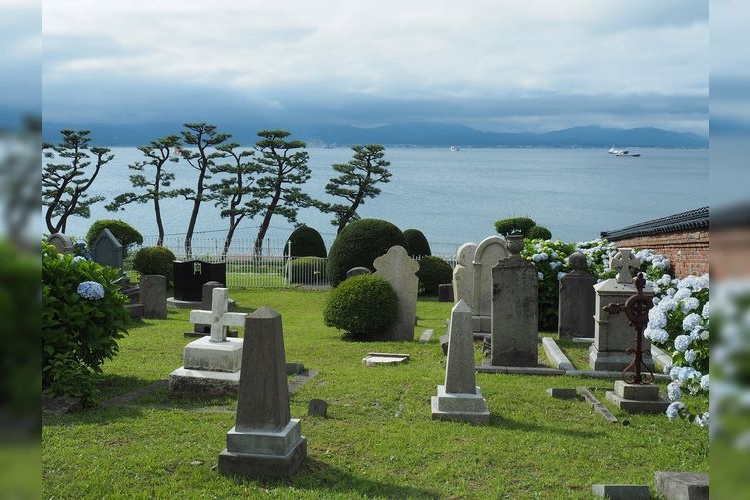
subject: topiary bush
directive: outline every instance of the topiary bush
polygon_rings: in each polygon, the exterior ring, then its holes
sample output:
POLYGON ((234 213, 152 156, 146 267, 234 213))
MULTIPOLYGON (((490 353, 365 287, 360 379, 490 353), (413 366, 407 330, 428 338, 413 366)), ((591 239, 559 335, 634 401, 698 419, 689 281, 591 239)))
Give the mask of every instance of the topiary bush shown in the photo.
POLYGON ((321 284, 325 281, 326 263, 326 259, 319 257, 308 256, 291 259, 288 264, 289 268, 288 273, 291 282, 295 284, 316 285, 321 284))
POLYGON ((395 245, 406 246, 403 234, 396 226, 389 222, 378 219, 362 219, 350 223, 340 232, 330 249, 327 270, 329 282, 334 287, 346 279, 346 272, 353 267, 360 266, 373 269, 373 261, 378 257, 386 253, 390 247, 395 245))
POLYGON ((119 286, 113 283, 119 276, 118 270, 105 267, 79 256, 59 255, 53 246, 43 242, 42 259, 42 354, 43 358, 42 387, 47 394, 80 397, 84 405, 92 405, 97 393, 96 374, 101 372, 101 365, 107 359, 112 359, 118 351, 117 341, 125 336, 129 315, 125 308, 127 298, 119 292, 119 286))
POLYGON ((101 232, 105 228, 109 230, 123 247, 123 258, 127 257, 129 248, 134 245, 141 245, 143 242, 143 238, 140 232, 124 221, 117 219, 102 219, 94 222, 90 227, 86 235, 86 242, 90 250, 101 232))
POLYGON ((515 218, 510 218, 499 220, 495 222, 495 229, 500 235, 507 236, 511 234, 523 234, 525 238, 529 230, 536 225, 535 221, 533 219, 526 217, 513 217, 515 218))
POLYGON ((551 234, 550 230, 543 226, 535 225, 529 229, 525 236, 526 239, 538 239, 547 240, 551 239, 551 234))
POLYGON ((441 258, 433 256, 426 256, 419 259, 419 269, 417 273, 419 280, 420 293, 424 295, 438 295, 439 284, 452 283, 453 271, 451 265, 441 258))
POLYGON ((416 229, 408 229, 403 232, 406 245, 405 248, 407 252, 411 257, 415 258, 432 255, 428 241, 422 232, 416 229))
POLYGON ((324 320, 326 325, 343 330, 346 337, 361 340, 375 340, 383 337, 386 330, 397 318, 398 310, 398 299, 391 285, 385 279, 373 274, 355 276, 344 281, 334 290, 330 294, 323 311, 324 320))
POLYGON ((153 246, 151 247, 144 247, 138 250, 135 255, 133 261, 133 268, 142 275, 162 275, 166 277, 168 288, 174 279, 173 270, 173 262, 177 259, 172 251, 165 247, 161 246, 153 246))
POLYGON ((327 254, 325 244, 323 239, 319 232, 313 228, 303 225, 293 231, 287 240, 284 247, 284 255, 290 255, 294 257, 306 257, 310 256, 315 257, 326 258, 327 254), (288 249, 291 243, 291 255, 288 249))

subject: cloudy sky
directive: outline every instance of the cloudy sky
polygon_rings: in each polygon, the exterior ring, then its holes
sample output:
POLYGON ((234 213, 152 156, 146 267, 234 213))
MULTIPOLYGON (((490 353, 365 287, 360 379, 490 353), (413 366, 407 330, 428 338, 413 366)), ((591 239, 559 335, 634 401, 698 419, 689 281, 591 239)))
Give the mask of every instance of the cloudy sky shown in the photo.
POLYGON ((48 122, 134 123, 152 121, 212 121, 220 123, 266 120, 368 126, 407 121, 455 122, 491 131, 548 131, 582 124, 621 127, 650 126, 708 134, 709 47, 708 0, 536 0, 514 1, 482 0, 281 0, 158 0, 45 0, 43 7, 43 114, 48 122))

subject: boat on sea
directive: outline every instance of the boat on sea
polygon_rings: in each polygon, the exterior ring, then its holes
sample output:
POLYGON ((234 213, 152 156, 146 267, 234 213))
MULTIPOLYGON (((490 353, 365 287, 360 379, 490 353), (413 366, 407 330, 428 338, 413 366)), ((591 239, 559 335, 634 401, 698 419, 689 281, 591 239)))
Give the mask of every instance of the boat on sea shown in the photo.
POLYGON ((620 156, 641 157, 640 153, 632 153, 628 150, 615 148, 614 144, 607 153, 612 154, 616 156, 620 156))
POLYGON ((451 152, 455 152, 460 151, 460 148, 456 146, 451 146, 450 149, 451 152))

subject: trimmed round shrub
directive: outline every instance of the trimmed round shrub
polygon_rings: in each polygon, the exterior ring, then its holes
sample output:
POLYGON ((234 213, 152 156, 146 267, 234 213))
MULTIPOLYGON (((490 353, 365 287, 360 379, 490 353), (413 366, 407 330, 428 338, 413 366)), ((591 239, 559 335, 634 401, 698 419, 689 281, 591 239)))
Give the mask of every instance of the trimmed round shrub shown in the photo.
POLYGON ((349 269, 360 266, 373 269, 373 261, 378 257, 386 253, 390 247, 396 245, 405 246, 404 236, 400 229, 390 222, 378 219, 361 219, 350 223, 340 232, 330 248, 327 271, 329 282, 334 287, 346 279, 346 273, 349 269))
POLYGON ((133 262, 134 269, 142 275, 161 275, 166 277, 168 287, 173 281, 173 261, 177 259, 173 252, 167 248, 162 246, 152 246, 150 247, 143 247, 136 252, 133 262))
POLYGON ((80 397, 84 405, 92 405, 98 392, 96 374, 101 372, 101 366, 106 359, 112 359, 118 351, 117 341, 126 335, 129 315, 125 307, 127 299, 120 291, 118 285, 113 283, 119 276, 118 270, 103 266, 79 256, 58 254, 54 247, 43 242, 42 257, 42 388, 47 394, 80 397))
POLYGON ((524 238, 531 239, 538 239, 547 240, 551 239, 551 234, 550 230, 545 227, 536 225, 529 229, 524 238))
POLYGON ((438 295, 438 285, 452 282, 453 270, 449 263, 439 257, 431 256, 421 257, 419 264, 419 269, 417 273, 419 280, 420 293, 424 295, 438 295))
POLYGON ((290 281, 296 284, 314 285, 323 283, 325 277, 326 267, 326 259, 319 257, 310 256, 291 259, 288 264, 290 281))
POLYGON ((407 252, 412 258, 427 256, 431 256, 431 250, 428 241, 422 232, 416 229, 408 229, 403 232, 407 252))
POLYGON ((103 229, 108 229, 123 247, 123 258, 127 257, 129 248, 133 245, 139 245, 143 243, 143 238, 140 232, 124 221, 117 219, 102 219, 94 222, 90 227, 86 235, 86 242, 90 250, 103 229))
POLYGON ((507 236, 511 234, 522 234, 526 236, 529 230, 536 225, 535 221, 533 219, 526 217, 513 217, 515 218, 510 218, 499 220, 495 222, 495 229, 500 235, 507 236))
POLYGON ((291 243, 291 256, 296 257, 308 257, 308 256, 325 258, 327 255, 325 244, 323 239, 319 232, 313 228, 303 225, 294 230, 288 238, 284 248, 284 255, 290 255, 289 248, 291 243))
POLYGON ((398 299, 391 285, 384 278, 371 274, 354 276, 344 281, 334 290, 330 294, 323 311, 325 325, 345 331, 345 336, 360 340, 374 340, 383 337, 386 330, 397 318, 398 310, 398 299))

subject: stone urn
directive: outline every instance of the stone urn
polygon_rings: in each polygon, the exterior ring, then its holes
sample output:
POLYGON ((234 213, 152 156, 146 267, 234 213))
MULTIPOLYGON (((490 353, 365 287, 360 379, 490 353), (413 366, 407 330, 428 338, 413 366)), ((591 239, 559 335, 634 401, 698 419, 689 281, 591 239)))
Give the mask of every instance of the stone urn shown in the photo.
POLYGON ((523 235, 519 234, 513 234, 507 236, 508 245, 508 249, 511 255, 519 255, 522 250, 523 250, 524 246, 523 235))

